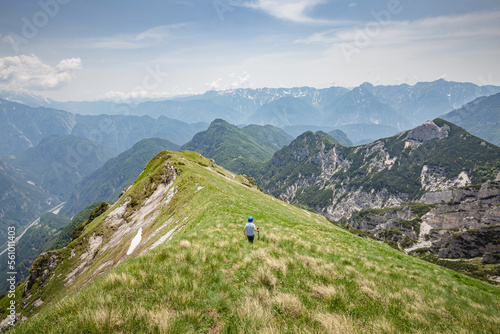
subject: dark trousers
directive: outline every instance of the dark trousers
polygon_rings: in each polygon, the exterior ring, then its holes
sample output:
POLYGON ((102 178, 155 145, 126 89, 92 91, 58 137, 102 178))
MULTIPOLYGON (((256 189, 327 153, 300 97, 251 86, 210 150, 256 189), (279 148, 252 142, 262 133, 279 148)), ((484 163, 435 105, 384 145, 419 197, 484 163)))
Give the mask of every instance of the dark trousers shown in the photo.
POLYGON ((247 235, 248 241, 251 243, 253 243, 254 239, 254 235, 251 236, 247 235))

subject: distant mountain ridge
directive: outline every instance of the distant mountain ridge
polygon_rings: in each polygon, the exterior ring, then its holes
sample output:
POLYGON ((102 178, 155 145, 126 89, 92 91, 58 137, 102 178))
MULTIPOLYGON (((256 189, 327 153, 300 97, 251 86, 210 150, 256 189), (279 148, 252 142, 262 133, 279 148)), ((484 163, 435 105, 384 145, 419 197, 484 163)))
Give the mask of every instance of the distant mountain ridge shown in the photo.
MULTIPOLYGON (((104 101, 65 102, 61 103, 48 99, 35 98, 31 95, 25 98, 30 103, 42 103, 42 105, 84 114, 110 114, 117 110, 126 110, 129 115, 149 115, 153 117, 163 116, 189 123, 200 122, 210 123, 217 118, 225 119, 232 124, 247 124, 256 123, 260 125, 270 124, 280 127, 305 125, 312 126, 308 130, 329 132, 336 128, 344 131, 355 144, 367 143, 376 139, 389 136, 411 128, 449 112, 479 97, 492 95, 500 92, 500 86, 479 86, 471 83, 451 82, 441 79, 431 82, 420 82, 411 86, 406 84, 387 86, 375 86, 369 83, 364 83, 352 89, 337 87, 318 89, 310 87, 280 88, 260 88, 256 89, 244 88, 221 91, 209 91, 203 94, 169 99, 161 101, 135 102, 127 104, 104 101), (364 133, 364 126, 370 126, 370 137, 364 136, 357 131, 350 132, 349 126, 355 126, 364 133), (322 128, 316 130, 313 126, 322 128)), ((0 96, 8 97, 14 95, 0 92, 0 96)), ((22 100, 19 95, 13 99, 22 100)), ((174 142, 171 138, 164 138, 174 142)))
POLYGON ((500 93, 487 97, 481 97, 467 104, 460 108, 442 116, 442 118, 462 127, 472 134, 484 139, 500 147, 500 93))
POLYGON ((13 226, 19 229, 25 226, 35 219, 38 215, 60 203, 60 199, 53 195, 42 189, 32 181, 21 171, 7 162, 0 159, 0 196, 1 200, 0 215, 0 239, 2 244, 7 241, 7 226, 13 226))
POLYGON ((103 165, 107 160, 116 155, 114 151, 101 144, 78 136, 70 135, 53 134, 44 138, 37 146, 26 149, 14 158, 7 160, 11 164, 24 172, 30 180, 48 192, 57 196, 61 199, 67 198, 77 183, 81 181, 83 177, 92 172, 103 165))
POLYGON ((18 103, 0 99, 0 154, 17 154, 28 148, 38 145, 43 138, 52 134, 75 135, 98 142, 118 152, 128 149, 141 139, 157 137, 169 140, 180 145, 190 140, 194 134, 207 128, 209 124, 201 123, 189 124, 181 121, 167 118, 162 116, 157 119, 146 116, 122 115, 112 115, 86 116, 75 114, 65 111, 40 107, 34 108, 18 103))

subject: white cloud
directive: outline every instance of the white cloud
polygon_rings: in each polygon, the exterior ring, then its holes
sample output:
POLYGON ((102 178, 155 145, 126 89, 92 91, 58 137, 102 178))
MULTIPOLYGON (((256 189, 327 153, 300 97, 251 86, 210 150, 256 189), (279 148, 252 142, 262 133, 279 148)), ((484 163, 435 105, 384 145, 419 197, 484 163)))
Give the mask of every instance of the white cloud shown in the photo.
POLYGON ((281 19, 301 23, 330 24, 330 21, 313 18, 307 15, 314 7, 329 2, 326 0, 253 0, 255 1, 243 3, 243 6, 263 11, 272 16, 281 19))
POLYGON ((209 90, 219 90, 221 88, 221 84, 223 80, 222 78, 219 78, 215 80, 210 82, 207 82, 206 85, 207 86, 209 90))
POLYGON ((121 101, 132 100, 155 99, 171 97, 173 94, 169 92, 160 92, 144 90, 139 91, 131 91, 127 92, 117 91, 109 91, 103 95, 100 96, 96 99, 101 100, 106 100, 121 101))
POLYGON ((33 55, 25 55, 0 58, 0 83, 6 84, 10 90, 21 89, 46 90, 58 89, 67 84, 74 78, 75 72, 82 69, 81 58, 71 58, 61 60, 55 67, 44 63, 37 56, 33 55))
POLYGON ((203 91, 197 91, 190 87, 182 89, 178 87, 174 87, 171 91, 158 91, 144 90, 122 91, 109 91, 106 93, 97 97, 97 100, 119 101, 120 102, 132 103, 136 102, 136 103, 148 100, 161 99, 165 99, 176 96, 189 95, 201 94, 203 91))
POLYGON ((413 21, 398 21, 394 20, 383 24, 379 24, 379 29, 377 33, 373 33, 374 29, 370 24, 377 24, 376 19, 365 25, 339 31, 335 35, 335 37, 331 36, 331 41, 342 42, 352 42, 363 33, 371 39, 371 45, 410 45, 414 43, 423 43, 436 42, 447 44, 459 41, 473 41, 477 38, 485 40, 491 38, 496 38, 500 37, 500 12, 488 12, 472 13, 460 16, 443 16, 413 21))
POLYGON ((232 85, 231 83, 231 88, 235 89, 238 88, 246 88, 253 87, 253 83, 251 82, 250 81, 250 76, 247 72, 243 72, 241 76, 239 77, 237 81, 233 81, 232 85))
POLYGON ((204 85, 210 90, 223 90, 243 88, 250 88, 254 87, 254 83, 250 81, 250 75, 244 70, 239 77, 233 72, 228 75, 226 79, 220 78, 208 82, 204 85))
POLYGON ((337 36, 338 30, 328 30, 326 31, 318 32, 311 35, 305 38, 296 40, 295 41, 294 43, 301 44, 313 44, 317 43, 324 44, 330 44, 338 40, 337 36))
POLYGON ((347 6, 350 7, 356 7, 357 5, 357 3, 353 2, 352 2, 347 6))
POLYGON ((174 24, 172 25, 166 25, 158 26, 136 34, 125 34, 89 39, 83 43, 86 48, 107 49, 114 50, 119 50, 140 49, 158 45, 158 43, 172 37, 172 31, 180 28, 186 26, 186 24, 174 24))

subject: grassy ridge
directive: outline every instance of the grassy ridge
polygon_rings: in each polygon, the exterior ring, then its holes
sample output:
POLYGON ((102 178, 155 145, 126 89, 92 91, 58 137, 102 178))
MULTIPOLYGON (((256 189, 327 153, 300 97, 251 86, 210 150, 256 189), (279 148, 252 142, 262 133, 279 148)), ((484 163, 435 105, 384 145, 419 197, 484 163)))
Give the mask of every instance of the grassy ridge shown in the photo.
POLYGON ((236 173, 247 174, 252 176, 257 173, 264 167, 263 163, 272 157, 273 153, 280 149, 285 145, 291 142, 292 138, 282 130, 269 125, 264 126, 252 125, 247 126, 241 129, 221 119, 217 119, 213 121, 208 129, 195 135, 191 141, 183 145, 181 149, 195 151, 207 157, 214 159, 216 163, 236 173))
MULTIPOLYGON (((178 189, 163 218, 185 219, 183 229, 169 242, 141 255, 121 263, 94 283, 54 304, 48 305, 35 317, 14 327, 13 333, 228 333, 324 333, 328 332, 355 333, 400 333, 404 332, 427 333, 495 333, 500 325, 500 289, 440 267, 402 254, 381 243, 357 237, 327 222, 325 218, 279 201, 261 192, 242 178, 225 171, 212 169, 197 153, 186 152, 181 155, 170 152, 157 156, 129 191, 139 192, 147 178, 153 178, 166 156, 181 171, 173 185, 178 189), (243 236, 244 220, 252 214, 261 230, 260 239, 251 246, 243 236)), ((82 237, 97 229, 103 220, 102 216, 93 221, 82 237)))

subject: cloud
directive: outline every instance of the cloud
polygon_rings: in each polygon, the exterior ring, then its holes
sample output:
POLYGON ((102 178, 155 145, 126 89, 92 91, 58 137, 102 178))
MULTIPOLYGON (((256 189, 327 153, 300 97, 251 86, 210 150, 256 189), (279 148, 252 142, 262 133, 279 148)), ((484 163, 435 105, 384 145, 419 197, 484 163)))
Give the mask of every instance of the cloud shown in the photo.
POLYGON ((220 78, 208 82, 204 85, 210 90, 223 90, 243 88, 249 88, 254 87, 254 83, 250 81, 250 76, 245 70, 238 78, 235 72, 229 74, 226 79, 220 78))
POLYGON ((123 101, 129 100, 133 101, 136 100, 153 99, 168 98, 175 94, 168 92, 160 92, 144 90, 136 91, 131 91, 127 92, 119 91, 109 91, 103 95, 100 96, 96 99, 100 100, 104 100, 123 101))
POLYGON ((253 86, 253 84, 254 83, 250 82, 250 76, 247 72, 243 72, 241 76, 239 77, 237 81, 233 81, 231 85, 231 88, 235 89, 238 88, 248 88, 253 86))
POLYGON ((136 103, 149 100, 160 99, 167 99, 176 96, 190 95, 201 94, 201 91, 196 91, 189 87, 185 89, 181 89, 178 87, 174 87, 173 91, 158 91, 140 90, 126 91, 128 92, 120 91, 109 91, 106 93, 97 97, 97 100, 103 100, 120 102, 125 103, 136 103))
POLYGON ((137 34, 125 34, 103 37, 90 39, 84 42, 85 48, 105 49, 116 50, 127 50, 147 48, 153 46, 158 45, 159 42, 164 41, 173 36, 171 32, 187 25, 182 23, 178 24, 157 26, 137 34))
POLYGON ((221 84, 223 80, 222 78, 219 78, 215 80, 210 82, 207 82, 206 85, 210 90, 219 90, 221 88, 221 84))
POLYGON ((294 43, 299 44, 313 44, 317 43, 326 44, 330 44, 338 40, 337 35, 337 34, 339 30, 326 30, 328 31, 317 32, 305 38, 296 40, 295 39, 294 43))
POLYGON ((22 89, 47 90, 58 89, 67 84, 73 79, 76 72, 82 69, 82 63, 80 58, 71 58, 61 60, 55 67, 44 63, 39 57, 33 55, 25 55, 0 58, 0 83, 7 85, 9 89, 22 89))
POLYGON ((411 21, 398 21, 396 15, 385 21, 377 21, 375 17, 370 21, 336 29, 330 29, 315 33, 305 38, 297 39, 294 43, 307 44, 317 44, 329 46, 331 52, 339 52, 339 46, 347 45, 356 50, 356 54, 364 49, 373 48, 413 48, 417 45, 421 45, 421 51, 426 50, 430 52, 439 50, 452 49, 465 51, 469 49, 472 43, 486 49, 498 44, 500 36, 500 11, 494 12, 477 12, 456 16, 442 16, 411 21))
POLYGON ((255 1, 242 3, 242 6, 263 11, 268 14, 279 19, 291 21, 298 23, 303 23, 330 24, 330 21, 313 18, 307 15, 314 7, 329 2, 326 0, 253 0, 255 1))
POLYGON ((350 7, 356 7, 357 5, 357 3, 353 2, 352 2, 347 6, 350 7))

